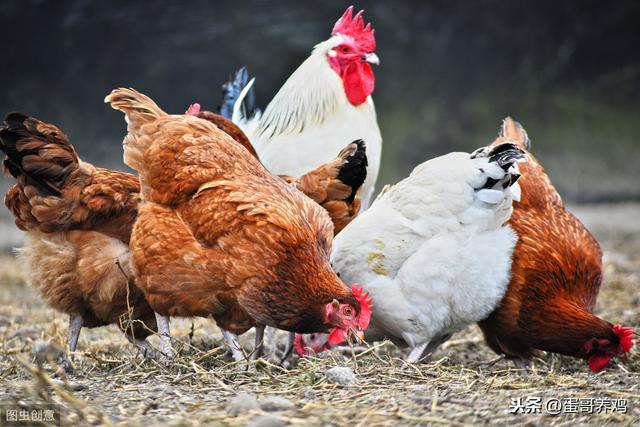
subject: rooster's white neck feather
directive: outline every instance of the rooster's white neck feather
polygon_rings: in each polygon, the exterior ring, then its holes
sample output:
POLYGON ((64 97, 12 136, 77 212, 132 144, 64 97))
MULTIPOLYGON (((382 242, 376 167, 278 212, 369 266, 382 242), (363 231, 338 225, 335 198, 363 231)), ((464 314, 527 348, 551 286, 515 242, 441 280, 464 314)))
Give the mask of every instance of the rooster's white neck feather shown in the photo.
POLYGON ((311 54, 287 80, 269 104, 261 118, 256 130, 255 135, 261 138, 271 138, 276 135, 282 135, 300 132, 304 129, 322 124, 325 119, 348 102, 341 79, 328 63, 326 56, 331 49, 342 42, 342 36, 337 35, 315 46, 311 54))

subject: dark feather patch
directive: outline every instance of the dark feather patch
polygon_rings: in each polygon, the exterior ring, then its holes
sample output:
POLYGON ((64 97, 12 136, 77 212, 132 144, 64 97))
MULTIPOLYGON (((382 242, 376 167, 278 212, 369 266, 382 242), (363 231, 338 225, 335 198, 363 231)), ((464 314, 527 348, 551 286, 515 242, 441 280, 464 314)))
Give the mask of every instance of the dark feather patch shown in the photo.
POLYGON ((69 143, 66 135, 53 125, 46 124, 21 113, 14 112, 8 114, 5 118, 4 124, 0 129, 0 148, 5 154, 4 166, 7 172, 17 179, 23 177, 45 194, 60 196, 62 186, 69 175, 78 165, 78 157, 73 148, 69 143))
MULTIPOLYGON (((218 113, 231 120, 233 114, 233 110, 240 94, 249 81, 249 76, 247 68, 243 66, 238 70, 233 78, 222 86, 223 101, 219 108, 218 113)), ((247 93, 241 104, 242 113, 243 117, 249 119, 256 113, 257 109, 255 101, 255 91, 253 86, 247 93)))
POLYGON ((516 144, 510 143, 504 143, 494 147, 489 154, 489 158, 490 162, 497 163, 503 170, 507 171, 516 161, 525 159, 525 155, 524 151, 519 148, 516 144))
POLYGON ((357 140, 352 142, 352 144, 356 144, 357 148, 354 153, 347 157, 346 163, 341 167, 338 175, 338 179, 353 189, 350 195, 346 200, 348 203, 352 203, 358 190, 363 184, 366 179, 367 174, 368 160, 366 154, 366 143, 362 140, 357 140))
MULTIPOLYGON (((492 150, 488 153, 489 161, 493 163, 496 163, 506 172, 512 167, 515 162, 525 159, 525 153, 516 145, 512 143, 503 143, 492 148, 492 150)), ((498 183, 500 183, 499 188, 504 189, 514 184, 521 175, 515 173, 507 174, 501 179, 488 178, 482 188, 490 189, 494 189, 498 183)))

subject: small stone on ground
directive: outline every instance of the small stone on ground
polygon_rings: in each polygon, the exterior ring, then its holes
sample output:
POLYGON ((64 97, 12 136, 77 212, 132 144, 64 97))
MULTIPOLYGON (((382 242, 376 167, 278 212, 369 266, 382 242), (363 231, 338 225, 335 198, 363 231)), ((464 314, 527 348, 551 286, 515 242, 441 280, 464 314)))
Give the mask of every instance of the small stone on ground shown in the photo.
POLYGON ((235 416, 239 415, 245 412, 253 410, 259 410, 260 406, 255 396, 251 394, 247 393, 241 393, 237 395, 230 401, 227 411, 230 415, 235 416))
POLYGON ((269 416, 258 416, 252 419, 246 426, 249 427, 283 427, 287 425, 286 421, 280 418, 273 416, 267 415, 269 416))
POLYGON ((277 396, 269 396, 260 402, 261 409, 268 412, 277 411, 281 411, 290 409, 295 406, 291 401, 285 398, 277 396))
POLYGON ((326 371, 326 377, 328 382, 336 384, 346 385, 355 383, 357 381, 356 377, 354 373, 350 368, 346 367, 338 367, 340 366, 331 368, 326 371))

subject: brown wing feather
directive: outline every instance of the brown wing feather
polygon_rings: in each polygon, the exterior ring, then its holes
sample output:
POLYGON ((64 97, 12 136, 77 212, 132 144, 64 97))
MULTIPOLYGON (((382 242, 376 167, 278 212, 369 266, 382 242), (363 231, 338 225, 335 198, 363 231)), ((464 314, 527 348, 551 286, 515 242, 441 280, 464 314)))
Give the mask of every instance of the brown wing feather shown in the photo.
POLYGON ((338 233, 352 220, 357 216, 361 206, 360 191, 366 178, 367 161, 364 142, 356 141, 349 144, 341 151, 336 159, 317 168, 295 180, 289 177, 282 177, 288 182, 293 182, 297 188, 325 209, 329 214, 334 225, 334 234, 338 233))
POLYGON ((202 111, 197 114, 197 117, 207 120, 214 124, 221 130, 226 133, 248 150, 255 158, 259 158, 257 153, 246 135, 235 123, 223 116, 209 111, 202 111))
POLYGON ((130 174, 95 167, 81 161, 66 135, 55 126, 18 113, 8 114, 0 133, 1 148, 5 153, 5 170, 17 179, 17 184, 6 196, 5 203, 16 218, 16 224, 23 230, 39 230, 45 232, 73 230, 91 230, 102 231, 127 243, 135 217, 138 201, 139 184, 137 178, 130 174))
MULTIPOLYGON (((361 205, 360 190, 366 176, 366 169, 367 165, 364 144, 359 140, 348 145, 341 151, 336 159, 317 168, 298 178, 280 175, 287 182, 293 184, 306 195, 327 210, 334 225, 335 234, 341 231, 358 213, 361 205), (346 183, 340 179, 345 176, 345 169, 357 170, 355 177, 346 183)), ((224 116, 208 111, 200 111, 196 117, 207 120, 226 133, 248 150, 255 158, 259 158, 245 133, 234 123, 224 116)))

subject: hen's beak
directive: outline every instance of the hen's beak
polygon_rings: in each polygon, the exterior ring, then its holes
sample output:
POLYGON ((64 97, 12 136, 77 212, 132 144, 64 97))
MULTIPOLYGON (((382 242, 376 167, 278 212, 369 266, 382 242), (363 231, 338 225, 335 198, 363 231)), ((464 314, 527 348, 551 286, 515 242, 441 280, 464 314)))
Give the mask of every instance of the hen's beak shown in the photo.
POLYGON ((350 328, 348 336, 348 341, 352 342, 353 343, 361 343, 365 342, 365 335, 364 331, 363 331, 358 328, 357 330, 353 328, 350 328))
POLYGON ((367 62, 372 64, 379 65, 380 63, 379 57, 374 53, 367 53, 362 56, 363 60, 367 62))

